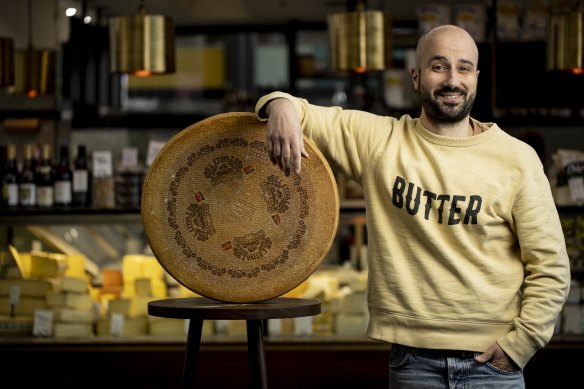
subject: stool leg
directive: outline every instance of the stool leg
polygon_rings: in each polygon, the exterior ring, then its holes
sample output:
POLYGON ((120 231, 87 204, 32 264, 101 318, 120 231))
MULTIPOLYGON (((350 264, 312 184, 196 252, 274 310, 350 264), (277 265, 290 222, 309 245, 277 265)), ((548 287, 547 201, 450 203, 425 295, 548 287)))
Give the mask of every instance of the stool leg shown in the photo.
POLYGON ((252 388, 257 389, 267 389, 267 376, 263 344, 262 321, 253 319, 255 320, 247 320, 246 327, 247 325, 248 350, 249 362, 251 377, 252 388))
POLYGON ((202 319, 190 319, 184 363, 183 368, 182 384, 181 389, 189 389, 194 388, 197 365, 197 361, 200 345, 203 321, 202 319))

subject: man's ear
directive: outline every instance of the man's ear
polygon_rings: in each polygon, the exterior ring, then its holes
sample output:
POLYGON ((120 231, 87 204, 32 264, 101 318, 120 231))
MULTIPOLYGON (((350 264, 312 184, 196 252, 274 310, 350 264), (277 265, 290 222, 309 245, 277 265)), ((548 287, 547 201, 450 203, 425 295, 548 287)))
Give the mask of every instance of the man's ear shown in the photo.
POLYGON ((411 77, 414 89, 415 90, 417 91, 419 86, 419 73, 416 67, 414 67, 410 69, 411 77))

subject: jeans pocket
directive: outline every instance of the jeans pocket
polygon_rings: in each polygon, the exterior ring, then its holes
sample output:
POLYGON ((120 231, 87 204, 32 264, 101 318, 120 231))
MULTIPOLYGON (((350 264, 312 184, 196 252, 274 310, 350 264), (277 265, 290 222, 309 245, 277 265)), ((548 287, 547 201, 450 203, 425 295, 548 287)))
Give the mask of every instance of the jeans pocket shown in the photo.
POLYGON ((498 373, 506 375, 511 375, 522 374, 522 370, 520 369, 512 371, 509 371, 501 369, 495 366, 489 362, 486 362, 485 365, 487 367, 492 370, 493 370, 498 373))
POLYGON ((404 349, 398 345, 392 345, 389 357, 389 365, 390 369, 398 369, 403 367, 407 364, 410 354, 404 349))

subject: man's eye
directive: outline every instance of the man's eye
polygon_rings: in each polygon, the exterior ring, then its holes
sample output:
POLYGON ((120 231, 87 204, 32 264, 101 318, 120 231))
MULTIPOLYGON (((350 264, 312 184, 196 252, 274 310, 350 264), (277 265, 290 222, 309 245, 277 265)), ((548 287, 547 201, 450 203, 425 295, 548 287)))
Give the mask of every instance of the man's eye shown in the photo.
POLYGON ((433 68, 433 70, 438 71, 442 71, 446 68, 442 65, 434 65, 433 68))

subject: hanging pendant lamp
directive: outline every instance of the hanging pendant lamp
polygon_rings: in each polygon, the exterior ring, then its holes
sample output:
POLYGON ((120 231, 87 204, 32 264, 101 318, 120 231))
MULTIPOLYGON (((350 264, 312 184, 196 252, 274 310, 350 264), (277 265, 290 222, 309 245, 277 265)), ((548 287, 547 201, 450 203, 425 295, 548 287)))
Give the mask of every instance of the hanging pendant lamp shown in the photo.
POLYGON ((363 3, 357 3, 355 11, 330 14, 327 19, 331 49, 331 66, 334 71, 352 71, 360 73, 371 71, 383 70, 391 64, 391 43, 389 19, 382 11, 365 11, 363 3))
POLYGON ((13 39, 5 37, 0 37, 0 87, 6 87, 14 85, 14 57, 15 53, 14 48, 14 43, 13 39))
POLYGON ((17 70, 15 88, 16 92, 32 98, 40 96, 51 95, 54 93, 55 79, 55 55, 53 51, 46 49, 35 49, 33 45, 33 36, 32 32, 33 26, 31 0, 28 0, 28 47, 24 50, 20 50, 16 53, 15 66, 17 70))
POLYGON ((110 69, 112 73, 125 73, 140 76, 147 76, 159 74, 175 73, 174 25, 171 18, 163 15, 151 15, 147 14, 142 0, 139 9, 139 15, 119 16, 110 18, 110 69))
POLYGON ((546 44, 547 70, 569 71, 575 74, 584 74, 584 13, 581 6, 573 8, 563 8, 552 10, 548 23, 546 44))

